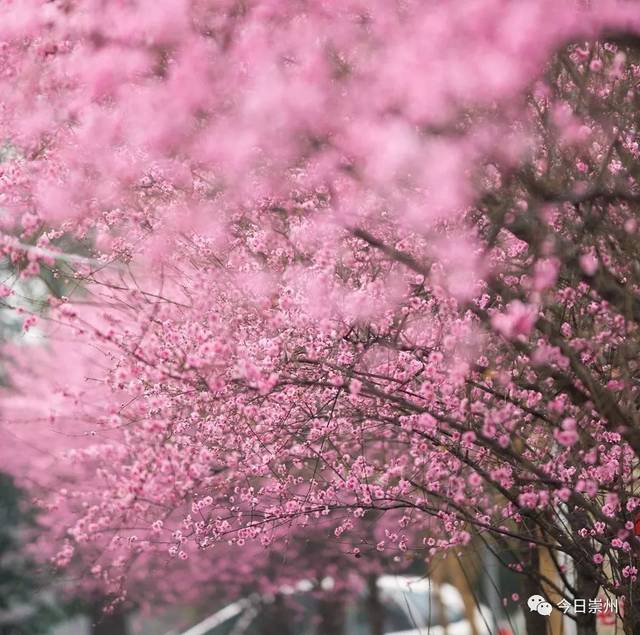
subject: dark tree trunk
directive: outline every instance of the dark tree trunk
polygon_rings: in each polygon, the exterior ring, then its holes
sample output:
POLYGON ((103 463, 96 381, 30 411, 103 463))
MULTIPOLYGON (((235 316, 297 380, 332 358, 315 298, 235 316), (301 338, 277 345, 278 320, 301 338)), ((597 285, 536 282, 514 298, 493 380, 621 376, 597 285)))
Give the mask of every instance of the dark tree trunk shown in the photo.
POLYGON ((90 614, 91 626, 91 635, 129 635, 129 632, 126 613, 117 608, 111 613, 105 613, 103 609, 104 605, 102 602, 98 601, 93 603, 90 614))
POLYGON ((576 581, 576 594, 579 599, 584 599, 586 604, 586 613, 580 613, 576 615, 577 621, 577 635, 597 635, 597 615, 588 611, 589 601, 597 598, 599 587, 598 582, 586 572, 578 566, 576 569, 577 580, 576 581))
MULTIPOLYGON (((539 580, 535 577, 525 576, 523 580, 523 596, 525 601, 524 612, 527 635, 545 635, 547 632, 548 619, 544 616, 535 611, 530 611, 526 605, 526 599, 533 595, 545 595, 539 580)), ((540 563, 538 549, 536 548, 529 548, 528 546, 523 550, 522 559, 529 565, 533 571, 538 571, 540 563)))
POLYGON ((343 602, 337 598, 330 598, 332 599, 322 600, 319 605, 319 615, 320 621, 315 635, 344 635, 345 631, 345 607, 343 602))
POLYGON ((635 592, 631 598, 625 596, 624 605, 623 627, 625 635, 640 635, 640 597, 636 597, 637 591, 634 590, 635 592))
POLYGON ((377 582, 377 575, 373 574, 368 577, 367 583, 368 589, 367 602, 370 631, 370 635, 384 635, 384 608, 381 602, 377 582))
POLYGON ((577 635, 597 635, 597 616, 594 614, 581 614, 577 616, 577 629, 576 631, 577 635))
POLYGON ((262 617, 262 622, 260 630, 260 635, 293 635, 291 624, 291 614, 282 596, 277 594, 273 602, 264 606, 262 617))

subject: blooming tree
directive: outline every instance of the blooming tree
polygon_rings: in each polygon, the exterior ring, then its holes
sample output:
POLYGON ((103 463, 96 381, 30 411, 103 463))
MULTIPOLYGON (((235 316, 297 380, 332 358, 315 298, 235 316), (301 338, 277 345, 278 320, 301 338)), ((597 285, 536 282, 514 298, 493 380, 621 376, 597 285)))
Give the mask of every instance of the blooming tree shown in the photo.
MULTIPOLYGON (((622 602, 627 633, 640 622, 640 610, 632 590, 638 574, 636 471, 640 450, 637 415, 638 277, 638 16, 633 3, 482 0, 443 2, 301 2, 173 0, 159 8, 147 2, 5 2, 0 35, 3 66, 0 126, 6 145, 2 174, 4 253, 24 281, 42 274, 78 287, 45 310, 20 304, 10 283, 1 288, 6 312, 23 311, 25 332, 39 327, 59 347, 92 349, 101 399, 85 406, 77 380, 61 413, 87 440, 65 453, 77 474, 91 473, 43 503, 68 520, 69 536, 55 560, 63 566, 76 554, 93 554, 100 580, 122 587, 143 552, 185 563, 212 556, 225 544, 239 553, 280 544, 290 527, 302 535, 328 525, 356 559, 413 551, 428 559, 478 538, 512 554, 511 563, 537 590, 541 581, 567 599, 593 599, 601 589, 622 602), (541 577, 536 560, 539 548, 549 549, 557 565, 557 580, 541 577)), ((573 615, 584 634, 595 629, 595 615, 573 615)), ((530 615, 530 632, 540 632, 539 615, 530 615)))

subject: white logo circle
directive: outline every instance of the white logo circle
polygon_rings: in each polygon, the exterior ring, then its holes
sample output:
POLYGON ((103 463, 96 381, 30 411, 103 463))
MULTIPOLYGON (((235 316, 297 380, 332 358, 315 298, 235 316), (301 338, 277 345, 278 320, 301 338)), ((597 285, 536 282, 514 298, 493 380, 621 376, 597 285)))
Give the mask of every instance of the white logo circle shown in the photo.
POLYGON ((543 596, 539 595, 532 595, 527 599, 527 604, 531 612, 536 612, 543 616, 547 616, 551 614, 552 610, 552 606, 543 596))

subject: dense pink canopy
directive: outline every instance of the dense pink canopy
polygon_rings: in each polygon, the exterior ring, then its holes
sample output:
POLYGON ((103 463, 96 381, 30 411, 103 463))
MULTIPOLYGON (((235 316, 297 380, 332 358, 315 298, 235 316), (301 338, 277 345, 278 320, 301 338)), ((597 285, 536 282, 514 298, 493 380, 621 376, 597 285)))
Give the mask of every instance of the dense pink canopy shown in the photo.
POLYGON ((636 50, 640 16, 634 3, 533 1, 215 2, 208 0, 35 2, 0 2, 0 98, 2 249, 15 271, 0 290, 7 313, 19 316, 24 333, 49 352, 26 345, 10 353, 36 375, 13 371, 22 395, 8 399, 1 425, 26 448, 46 448, 46 475, 28 453, 11 452, 13 470, 37 484, 49 527, 60 529, 56 563, 90 562, 94 577, 118 588, 143 571, 145 558, 181 573, 207 559, 255 556, 291 535, 339 538, 338 553, 380 558, 412 551, 422 557, 467 544, 476 533, 559 547, 606 591, 623 596, 638 576, 631 518, 639 503, 632 485, 640 448, 635 416, 634 339, 640 314, 633 242, 637 231, 636 50))

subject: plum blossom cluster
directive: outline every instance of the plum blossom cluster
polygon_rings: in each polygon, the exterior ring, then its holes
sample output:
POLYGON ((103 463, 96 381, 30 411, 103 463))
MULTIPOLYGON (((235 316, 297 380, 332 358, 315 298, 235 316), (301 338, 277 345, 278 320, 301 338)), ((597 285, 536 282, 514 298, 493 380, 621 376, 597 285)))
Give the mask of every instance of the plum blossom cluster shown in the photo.
MULTIPOLYGON (((536 576, 535 547, 551 547, 574 561, 581 592, 595 598, 600 589, 626 601, 625 619, 636 625, 640 610, 632 590, 640 558, 634 529, 640 501, 635 482, 640 456, 637 373, 640 273, 637 268, 639 19, 631 4, 607 1, 592 8, 570 2, 486 0, 443 2, 304 2, 172 0, 159 9, 150 3, 48 2, 0 2, 6 17, 0 27, 2 160, 0 167, 2 252, 11 270, 0 289, 2 312, 24 314, 23 331, 41 329, 58 358, 72 354, 73 368, 38 370, 43 400, 14 397, 2 422, 34 446, 53 435, 49 478, 38 493, 59 548, 51 556, 59 566, 85 567, 95 582, 123 597, 152 562, 205 580, 214 561, 221 580, 237 566, 273 571, 272 545, 334 544, 322 564, 336 575, 346 559, 371 572, 386 558, 430 558, 477 540, 491 540, 523 575, 536 576), (17 301, 38 280, 48 288, 48 300, 17 301)), ((27 364, 44 353, 16 351, 27 364)), ((27 373, 15 369, 14 383, 28 385, 27 373)), ((556 591, 572 603, 571 585, 556 591)))

